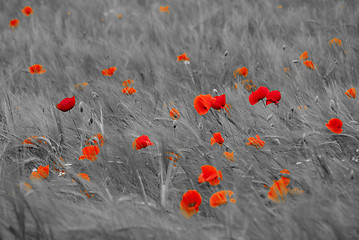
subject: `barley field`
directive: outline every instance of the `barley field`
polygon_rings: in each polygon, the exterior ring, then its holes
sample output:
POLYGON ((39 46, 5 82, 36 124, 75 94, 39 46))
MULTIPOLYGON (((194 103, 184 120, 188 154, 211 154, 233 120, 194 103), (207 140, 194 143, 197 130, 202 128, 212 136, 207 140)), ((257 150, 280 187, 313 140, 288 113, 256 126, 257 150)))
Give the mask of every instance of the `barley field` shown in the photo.
POLYGON ((359 1, 355 0, 181 0, 0 0, 0 91, 0 239, 87 239, 309 239, 359 239, 359 110, 355 90, 358 86, 359 67, 359 1))

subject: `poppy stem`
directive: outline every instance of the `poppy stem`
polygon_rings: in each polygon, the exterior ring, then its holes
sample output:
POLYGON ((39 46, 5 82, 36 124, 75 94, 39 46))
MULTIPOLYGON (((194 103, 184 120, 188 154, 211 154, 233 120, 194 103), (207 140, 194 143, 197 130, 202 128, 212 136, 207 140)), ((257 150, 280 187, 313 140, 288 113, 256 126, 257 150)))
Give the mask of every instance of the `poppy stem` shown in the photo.
POLYGON ((191 77, 192 81, 195 87, 195 84, 196 86, 195 82, 192 72, 189 66, 189 62, 187 63, 185 63, 185 65, 191 77))
POLYGON ((147 206, 148 208, 149 206, 149 205, 146 193, 145 192, 144 186, 141 178, 139 174, 139 172, 140 171, 136 170, 137 175, 140 183, 141 187, 144 197, 145 202, 147 206))

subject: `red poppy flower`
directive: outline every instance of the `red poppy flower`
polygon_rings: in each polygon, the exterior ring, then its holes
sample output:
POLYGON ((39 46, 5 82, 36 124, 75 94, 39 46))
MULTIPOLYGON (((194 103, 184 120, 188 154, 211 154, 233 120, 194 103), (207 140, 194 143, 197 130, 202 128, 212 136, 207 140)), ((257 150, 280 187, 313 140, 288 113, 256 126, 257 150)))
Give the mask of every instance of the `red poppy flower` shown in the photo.
POLYGON ((92 145, 84 147, 82 151, 83 153, 84 154, 79 157, 79 160, 88 159, 89 161, 93 161, 97 160, 97 155, 99 154, 100 150, 100 148, 96 145, 92 145))
POLYGON ((249 137, 248 140, 250 142, 246 143, 246 145, 250 145, 255 146, 258 150, 259 146, 261 148, 263 148, 263 147, 265 143, 265 141, 261 140, 259 136, 260 135, 256 135, 256 138, 252 137, 249 137))
POLYGON ((348 98, 356 98, 356 89, 355 88, 351 88, 347 90, 344 94, 348 96, 348 98))
POLYGON ((269 92, 267 96, 266 105, 268 105, 272 103, 278 104, 281 98, 281 94, 280 91, 277 90, 269 92))
POLYGON ((33 171, 31 174, 30 179, 35 180, 47 179, 47 178, 49 174, 49 165, 48 165, 44 167, 43 166, 39 166, 37 170, 38 171, 33 171))
POLYGON ((112 76, 117 69, 116 67, 111 67, 108 69, 103 69, 102 74, 105 76, 112 76))
POLYGON ((202 199, 201 195, 195 190, 188 190, 182 197, 182 199, 180 203, 180 210, 183 216, 188 219, 192 217, 193 215, 199 211, 199 206, 201 205, 202 199))
POLYGON ((180 116, 180 114, 178 110, 174 108, 173 107, 170 111, 170 115, 171 119, 176 120, 178 120, 180 116))
POLYGON ((223 137, 222 137, 220 132, 216 133, 214 133, 213 136, 214 137, 210 139, 211 143, 211 145, 215 145, 213 144, 217 143, 220 145, 221 145, 225 142, 224 141, 223 137))
POLYGON ((233 198, 231 198, 233 194, 233 191, 227 190, 221 190, 221 191, 214 193, 210 198, 210 206, 214 208, 227 203, 227 196, 228 194, 229 201, 233 203, 236 203, 236 200, 233 198))
POLYGON ((220 179, 223 181, 222 173, 221 170, 217 171, 218 170, 214 167, 210 165, 205 165, 201 167, 202 171, 203 172, 199 175, 198 180, 199 183, 208 182, 213 186, 217 185, 220 183, 220 179))
POLYGON ((20 21, 18 19, 14 19, 9 22, 9 27, 14 30, 19 25, 20 21))
POLYGON ((315 69, 313 62, 311 61, 305 60, 307 61, 303 61, 303 64, 307 67, 313 70, 315 69))
POLYGON ((306 51, 302 53, 299 58, 301 60, 307 60, 308 59, 308 55, 307 51, 306 51))
POLYGON ((46 71, 47 70, 43 69, 43 66, 38 64, 36 64, 34 65, 29 67, 29 72, 32 74, 36 74, 34 73, 41 74, 46 73, 46 71))
POLYGON ((74 96, 70 98, 66 98, 64 99, 58 104, 56 106, 60 111, 65 112, 66 112, 72 109, 75 105, 75 96, 74 96))
POLYGON ((261 86, 256 91, 252 92, 249 96, 249 101, 251 105, 255 105, 257 103, 261 100, 265 98, 266 98, 269 93, 269 91, 267 87, 261 86))
POLYGON ((28 17, 29 16, 33 14, 33 9, 29 6, 24 7, 22 10, 21 10, 24 15, 28 17))
POLYGON ((132 87, 124 87, 126 88, 122 89, 122 92, 126 95, 131 95, 137 92, 138 91, 134 88, 132 87))
POLYGON ((177 56, 177 61, 188 61, 191 60, 187 57, 186 53, 182 53, 184 54, 177 56))
POLYGON ((211 95, 210 94, 206 95, 199 94, 194 100, 194 107, 198 113, 199 115, 203 115, 207 113, 210 109, 212 105, 213 99, 211 95))
POLYGON ((338 134, 342 133, 343 129, 342 128, 343 123, 340 119, 336 118, 331 118, 333 119, 330 119, 328 123, 325 124, 328 129, 334 133, 338 134))
POLYGON ((135 139, 132 145, 134 150, 139 150, 143 148, 145 148, 151 145, 154 145, 150 140, 148 136, 147 135, 143 135, 135 139))
POLYGON ((234 77, 236 78, 237 75, 235 74, 241 75, 245 77, 247 77, 248 73, 248 69, 245 67, 240 68, 236 69, 233 73, 234 77))
POLYGON ((218 110, 224 108, 226 104, 226 98, 224 93, 223 95, 219 96, 217 96, 213 97, 212 103, 211 107, 214 109, 218 110))

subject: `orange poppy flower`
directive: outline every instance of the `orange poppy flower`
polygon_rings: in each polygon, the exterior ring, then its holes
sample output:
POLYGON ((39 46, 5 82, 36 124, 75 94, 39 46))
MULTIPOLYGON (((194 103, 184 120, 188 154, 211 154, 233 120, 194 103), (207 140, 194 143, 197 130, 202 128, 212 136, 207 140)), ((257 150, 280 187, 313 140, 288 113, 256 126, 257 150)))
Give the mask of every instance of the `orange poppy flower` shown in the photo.
POLYGON ((134 80, 129 79, 124 81, 123 80, 122 86, 127 87, 128 87, 133 84, 134 84, 134 80))
POLYGON ((29 16, 33 14, 33 9, 29 6, 24 7, 22 10, 21 10, 24 15, 28 17, 29 16))
POLYGON ((178 120, 180 116, 180 114, 178 110, 174 108, 173 107, 170 111, 170 115, 171 119, 176 120, 178 120))
POLYGON ((222 95, 213 97, 212 103, 211 107, 214 109, 218 110, 224 108, 226 104, 226 98, 225 94, 222 95))
POLYGON ((97 160, 97 155, 99 154, 100 150, 100 148, 96 145, 92 145, 84 147, 82 151, 83 153, 84 154, 79 157, 79 160, 88 159, 89 161, 93 161, 97 160))
POLYGON ((332 132, 338 134, 342 133, 343 129, 342 128, 343 123, 340 119, 336 118, 331 118, 333 119, 330 119, 328 123, 325 124, 328 129, 332 132))
POLYGON ((88 84, 87 82, 82 82, 84 83, 75 84, 74 87, 79 90, 83 90, 88 84))
POLYGON ((238 73, 239 76, 240 75, 245 76, 243 77, 247 77, 248 73, 248 69, 245 67, 241 67, 243 68, 239 68, 234 71, 233 74, 236 79, 238 73))
POLYGON ((160 6, 159 11, 160 12, 165 12, 170 13, 168 9, 169 9, 169 6, 160 6))
POLYGON ((303 192, 304 194, 304 190, 300 190, 297 188, 293 188, 295 189, 290 190, 292 189, 288 189, 289 193, 293 195, 297 195, 297 196, 302 194, 303 192))
POLYGON ((29 184, 25 182, 24 181, 24 186, 25 190, 30 191, 32 188, 33 187, 29 184))
POLYGON ((117 69, 116 67, 111 67, 108 69, 103 69, 102 74, 105 76, 112 76, 117 69))
POLYGON ((36 74, 34 73, 41 74, 46 73, 46 71, 47 70, 43 69, 43 66, 38 64, 36 64, 34 65, 29 67, 29 72, 32 74, 36 74))
POLYGON ((229 160, 233 162, 235 161, 234 157, 234 153, 232 150, 232 153, 230 153, 226 151, 226 153, 225 151, 222 155, 224 156, 229 160))
POLYGON ((118 19, 120 19, 124 16, 121 14, 119 14, 117 15, 118 19))
POLYGON ((272 186, 271 186, 267 196, 268 196, 268 198, 274 202, 279 203, 281 202, 281 198, 284 203, 284 197, 288 194, 288 190, 287 187, 289 183, 288 180, 284 179, 283 178, 283 177, 277 181, 276 180, 272 186))
POLYGON ((302 53, 299 58, 301 60, 307 60, 308 59, 308 55, 307 51, 306 51, 302 53))
POLYGON ((330 47, 333 43, 334 44, 338 46, 341 46, 342 45, 342 41, 341 40, 337 38, 334 38, 329 41, 330 47))
POLYGON ((44 167, 43 166, 39 166, 37 169, 37 171, 33 171, 30 176, 31 181, 32 180, 36 180, 47 179, 49 174, 49 165, 48 165, 44 167))
POLYGON ((126 88, 122 89, 122 92, 126 95, 131 95, 137 92, 137 90, 132 87, 124 87, 126 88))
POLYGON ((133 149, 135 150, 139 150, 143 148, 145 148, 151 145, 154 145, 150 140, 148 136, 147 135, 143 135, 135 139, 132 145, 133 149))
MULTIPOLYGON (((47 142, 46 141, 42 141, 37 139, 37 136, 33 136, 29 137, 22 142, 22 144, 31 144, 36 145, 35 142, 40 143, 40 144, 43 143, 47 144, 47 142)), ((45 138, 45 136, 42 137, 45 138)))
POLYGON ((210 198, 210 206, 214 208, 227 203, 227 196, 228 194, 229 201, 232 203, 236 203, 236 200, 233 198, 231 198, 233 194, 233 191, 227 190, 222 190, 213 194, 210 198))
POLYGON ((91 181, 90 180, 89 176, 85 173, 78 173, 77 175, 83 179, 87 181, 91 181))
POLYGON ((220 179, 223 181, 222 173, 221 170, 218 170, 214 167, 210 165, 205 165, 201 167, 202 171, 203 172, 199 175, 198 180, 199 183, 208 182, 213 186, 217 185, 220 183, 220 179))
POLYGON ((174 162, 173 165, 174 167, 178 166, 176 165, 177 161, 182 157, 180 155, 173 152, 167 152, 167 154, 172 154, 175 156, 166 156, 167 160, 168 158, 169 160, 174 162))
POLYGON ((307 67, 314 70, 315 68, 313 62, 311 61, 305 60, 307 61, 303 61, 303 64, 307 67))
POLYGON ((182 53, 184 54, 177 56, 177 61, 188 61, 191 60, 187 57, 186 53, 182 53))
POLYGON ((76 103, 75 98, 75 96, 74 96, 70 98, 67 98, 63 99, 60 103, 56 105, 56 108, 63 112, 66 112, 70 110, 74 107, 76 103))
POLYGON ((86 141, 85 145, 91 145, 91 140, 97 147, 98 145, 98 143, 96 139, 97 138, 100 143, 100 146, 103 146, 104 144, 104 139, 102 134, 100 133, 99 133, 95 135, 90 138, 86 141))
POLYGON ((265 143, 265 141, 262 141, 259 136, 260 135, 256 135, 256 138, 252 137, 249 137, 248 140, 250 142, 246 143, 246 145, 250 145, 255 146, 258 150, 259 146, 261 148, 263 148, 263 147, 265 143))
POLYGON ((14 30, 16 28, 17 28, 20 22, 18 19, 14 19, 9 22, 9 27, 14 30))
POLYGON ((221 145, 225 142, 224 141, 223 137, 222 137, 220 132, 216 133, 214 133, 213 136, 214 137, 210 139, 211 145, 215 145, 213 144, 217 143, 220 145, 221 145))
POLYGON ((203 115, 207 113, 210 109, 212 105, 213 99, 211 95, 210 94, 206 95, 203 95, 201 94, 197 96, 196 97, 194 100, 194 107, 198 113, 199 115, 203 115))
POLYGON ((355 88, 351 88, 347 90, 344 94, 348 96, 348 98, 356 98, 356 89, 355 88))
POLYGON ((188 190, 182 197, 182 199, 180 203, 180 210, 183 216, 188 219, 192 217, 193 215, 199 211, 199 206, 201 205, 202 199, 201 195, 195 190, 188 190))

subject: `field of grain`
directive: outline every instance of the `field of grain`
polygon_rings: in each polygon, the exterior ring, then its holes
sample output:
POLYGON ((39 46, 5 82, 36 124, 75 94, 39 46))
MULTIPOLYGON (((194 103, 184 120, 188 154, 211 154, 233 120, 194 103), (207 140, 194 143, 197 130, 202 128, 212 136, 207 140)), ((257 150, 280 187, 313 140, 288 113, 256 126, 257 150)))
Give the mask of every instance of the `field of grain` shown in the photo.
POLYGON ((359 100, 344 94, 350 88, 358 89, 359 63, 359 1, 313 0, 167 0, 28 0, 2 0, 0 4, 0 127, 0 239, 207 239, 359 239, 359 100), (227 107, 220 110, 210 109, 205 115, 199 115, 194 106, 194 99, 201 94, 215 96, 225 94, 227 107), (276 203, 268 198, 269 186, 281 178, 283 168, 290 171, 289 194, 276 203), (188 219, 180 211, 181 198, 189 190, 197 190, 202 199, 198 212, 188 219), (281 92, 279 104, 265 104, 265 100, 251 106, 249 99, 250 93, 260 86, 281 92), (202 165, 211 165, 222 172, 223 180, 216 186, 198 181, 202 165), (100 151, 93 161, 81 158, 87 140, 100 132, 104 139, 93 138, 100 151), (232 190, 234 201, 215 207, 210 206, 211 195, 222 190, 232 190), (74 97, 76 101, 75 107, 65 113, 56 107, 62 99, 74 97), (134 139, 143 135, 147 135, 153 144, 138 150, 133 148, 134 139), (333 117, 343 121, 342 133, 334 133, 325 126, 333 117), (129 79, 136 93, 124 95, 122 82, 129 79), (265 142, 263 148, 246 144, 257 135, 265 142), (314 69, 305 66, 299 57, 306 50, 314 69), (225 143, 210 145, 213 134, 220 132, 225 143), (47 72, 31 74, 29 67, 39 63, 47 72), (49 164, 49 175, 30 178, 49 164), (248 77, 233 73, 235 69, 248 68, 248 77), (172 108, 178 109, 180 117, 174 121, 169 114, 172 108), (113 76, 105 76, 102 71, 116 66, 113 76), (34 12, 27 17, 21 10, 30 5, 34 12), (185 52, 190 61, 176 61, 185 52), (17 26, 8 26, 12 19, 20 20, 17 26), (224 152, 233 153, 233 160, 225 158, 224 152), (341 39, 340 44, 330 43, 333 38, 341 39), (90 179, 83 179, 78 173, 86 173, 90 179), (160 7, 170 6, 161 12, 160 7))

